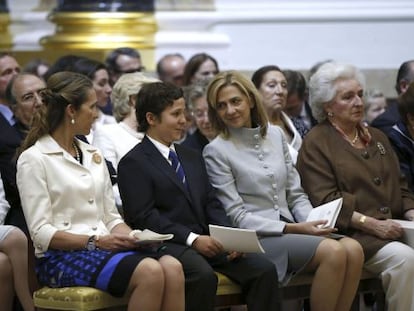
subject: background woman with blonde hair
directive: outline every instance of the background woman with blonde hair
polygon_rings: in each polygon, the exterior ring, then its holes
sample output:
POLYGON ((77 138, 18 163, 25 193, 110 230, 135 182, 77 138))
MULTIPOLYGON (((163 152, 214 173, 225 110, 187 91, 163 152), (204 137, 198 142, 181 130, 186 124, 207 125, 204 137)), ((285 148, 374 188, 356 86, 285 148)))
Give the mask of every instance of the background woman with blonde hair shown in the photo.
MULTIPOLYGON (((96 128, 94 135, 92 144, 100 149, 106 160, 110 161, 116 171, 119 162, 122 157, 137 144, 142 140, 144 134, 138 131, 138 124, 135 113, 136 97, 139 91, 144 83, 156 82, 160 81, 154 78, 148 77, 139 72, 123 74, 117 81, 113 87, 111 95, 111 100, 113 107, 113 114, 118 123, 110 124, 106 124, 96 128)), ((117 183, 114 183, 113 188, 116 204, 120 209, 122 204, 117 183)))

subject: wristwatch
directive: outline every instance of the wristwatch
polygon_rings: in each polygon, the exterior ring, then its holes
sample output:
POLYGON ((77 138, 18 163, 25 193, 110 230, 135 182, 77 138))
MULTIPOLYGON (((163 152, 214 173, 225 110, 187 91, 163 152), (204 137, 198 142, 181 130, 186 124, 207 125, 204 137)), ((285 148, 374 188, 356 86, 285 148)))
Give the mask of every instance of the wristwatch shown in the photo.
POLYGON ((96 242, 99 239, 98 236, 94 235, 89 237, 85 246, 85 249, 89 251, 92 251, 97 249, 96 242))

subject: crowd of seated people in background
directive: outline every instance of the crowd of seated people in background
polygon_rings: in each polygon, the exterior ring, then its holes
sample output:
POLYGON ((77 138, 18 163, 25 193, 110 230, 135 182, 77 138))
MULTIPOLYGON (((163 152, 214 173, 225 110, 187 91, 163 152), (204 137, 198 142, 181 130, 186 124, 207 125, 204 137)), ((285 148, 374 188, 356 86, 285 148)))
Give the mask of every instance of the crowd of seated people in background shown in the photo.
MULTIPOLYGON (((111 162, 116 171, 119 162, 126 153, 142 140, 144 134, 138 131, 138 125, 136 117, 136 96, 143 84, 158 81, 156 78, 146 76, 140 72, 128 73, 122 75, 115 83, 111 95, 111 100, 113 107, 113 114, 117 122, 112 124, 106 124, 96 129, 94 135, 92 144, 100 149, 105 159, 111 162)), ((119 193, 117 182, 113 186, 115 198, 117 206, 121 209, 122 203, 119 193)))
MULTIPOLYGON (((344 199, 343 208, 336 225, 340 233, 362 245, 365 269, 377 274, 382 278, 389 310, 414 309, 412 299, 394 289, 394 284, 404 284, 404 288, 413 288, 412 268, 395 263, 413 257, 412 251, 401 243, 402 229, 392 218, 414 220, 414 161, 414 59, 403 62, 398 70, 395 87, 398 98, 386 98, 378 86, 365 84, 359 70, 351 65, 342 64, 330 59, 316 63, 309 71, 308 79, 299 71, 291 70, 271 64, 255 69, 250 76, 235 72, 235 80, 250 79, 255 90, 239 89, 226 113, 219 114, 220 98, 226 98, 229 84, 214 89, 211 82, 229 75, 229 71, 220 75, 219 61, 211 55, 201 52, 185 58, 181 53, 169 53, 159 58, 155 72, 146 72, 146 66, 138 50, 128 47, 119 47, 110 52, 102 62, 75 53, 62 56, 53 62, 47 59, 35 58, 22 66, 11 53, 0 53, 0 202, 2 209, 0 232, 0 259, 11 258, 0 272, 3 278, 12 280, 16 267, 28 262, 28 275, 9 282, 4 302, 6 309, 33 310, 33 303, 27 294, 47 283, 39 273, 48 273, 35 257, 53 251, 81 250, 87 243, 104 244, 105 256, 116 249, 129 250, 132 240, 123 236, 152 222, 137 222, 130 213, 136 209, 128 199, 127 215, 130 228, 123 223, 119 232, 108 224, 101 234, 112 238, 89 241, 83 231, 75 232, 75 237, 69 235, 53 221, 43 225, 60 228, 49 236, 50 242, 42 252, 33 248, 32 239, 38 239, 27 229, 37 221, 37 215, 28 212, 33 204, 26 199, 22 207, 21 198, 34 189, 16 180, 16 174, 28 174, 22 180, 35 178, 35 173, 17 169, 19 149, 32 130, 33 120, 51 109, 50 104, 63 104, 73 108, 62 110, 61 115, 68 117, 67 123, 56 124, 72 130, 74 144, 58 151, 77 160, 79 151, 85 161, 89 153, 98 154, 105 168, 105 188, 109 177, 113 186, 104 190, 105 200, 118 208, 107 210, 115 222, 122 221, 124 214, 118 180, 118 166, 122 158, 141 143, 145 135, 137 119, 138 95, 143 86, 161 81, 166 85, 182 88, 184 122, 179 121, 176 129, 182 133, 168 139, 167 145, 193 149, 199 158, 204 150, 210 182, 218 190, 214 200, 230 220, 229 225, 244 227, 245 220, 227 200, 236 198, 248 207, 253 196, 260 196, 257 188, 246 186, 253 192, 249 197, 244 189, 234 188, 231 193, 226 177, 241 188, 231 155, 224 156, 231 148, 218 153, 213 152, 220 142, 237 144, 248 139, 238 137, 226 116, 232 114, 250 121, 242 125, 241 129, 260 127, 266 128, 263 140, 271 152, 281 147, 284 157, 277 157, 277 165, 288 166, 289 172, 298 170, 296 185, 286 179, 276 186, 286 197, 286 205, 293 215, 293 225, 301 225, 300 209, 318 205, 339 197, 344 199), (87 117, 92 123, 89 131, 83 112, 87 98, 79 98, 79 103, 61 101, 47 95, 47 81, 59 72, 73 72, 87 78, 96 97, 96 113, 87 117), (256 119, 253 93, 257 93, 266 121, 256 119), (249 118, 241 112, 235 102, 247 95, 249 118), (225 167, 232 167, 232 179, 226 174, 225 167), (62 247, 62 241, 71 241, 71 248, 62 247), (26 245, 17 250, 10 241, 16 239, 16 245, 26 245), (307 203, 294 204, 303 196, 307 203), (81 118, 68 118, 78 112, 81 118), (123 246, 112 247, 122 239, 123 246), (362 182, 366 184, 362 189, 357 184, 362 182), (346 179, 338 184, 332 181, 346 179), (49 102, 44 106, 45 97, 49 102)), ((160 281, 165 294, 155 293, 164 303, 158 310, 168 310, 169 306, 181 311, 186 303, 194 304, 193 298, 183 296, 176 304, 169 299, 169 293, 189 291, 194 281, 188 271, 188 262, 173 252, 166 256, 151 254, 147 258, 134 250, 138 275, 147 275, 138 268, 141 262, 157 265, 161 269, 160 278, 178 280, 175 288, 160 281)), ((272 255, 274 250, 280 251, 284 248, 273 234, 261 240, 268 249, 267 260, 276 264, 279 283, 285 283, 293 272, 318 270, 325 260, 318 252, 327 239, 315 238, 312 251, 300 258, 305 262, 282 268, 280 258, 272 255)), ((313 310, 323 309, 322 303, 333 305, 332 310, 346 310, 353 295, 360 270, 358 251, 352 244, 344 250, 354 254, 355 272, 342 269, 347 277, 336 284, 345 294, 323 301, 317 299, 317 284, 310 300, 313 310)), ((291 215, 282 215, 274 221, 284 223, 283 236, 298 232, 301 238, 321 234, 314 227, 304 225, 309 231, 291 231, 291 215)), ((239 155, 246 150, 239 145, 232 154, 252 170, 254 161, 239 155)), ((133 266, 124 269, 131 278, 130 289, 140 291, 133 266)), ((191 176, 188 158, 180 150, 177 157, 184 167, 184 174, 191 176)), ((203 247, 193 245, 194 239, 184 241, 184 246, 204 255, 203 247)), ((50 130, 47 134, 61 147, 59 131, 50 130)), ((172 126, 167 122, 154 113, 156 126, 172 126)), ((260 231, 266 223, 257 219, 250 228, 260 231)), ((283 203, 279 193, 276 198, 269 198, 275 207, 283 203)), ((266 172, 270 168, 263 159, 258 160, 266 172)), ((80 168, 93 172, 85 163, 80 163, 80 168)), ((144 187, 135 187, 137 196, 144 187)), ((348 238, 334 242, 342 245, 348 238)), ((66 253, 59 254, 70 262, 66 253)), ((206 303, 206 310, 213 307, 206 303)))
POLYGON ((387 100, 386 98, 380 90, 376 89, 369 89, 365 91, 364 92, 364 108, 365 120, 367 124, 371 124, 373 120, 383 113, 384 113, 386 108, 387 108, 387 100))

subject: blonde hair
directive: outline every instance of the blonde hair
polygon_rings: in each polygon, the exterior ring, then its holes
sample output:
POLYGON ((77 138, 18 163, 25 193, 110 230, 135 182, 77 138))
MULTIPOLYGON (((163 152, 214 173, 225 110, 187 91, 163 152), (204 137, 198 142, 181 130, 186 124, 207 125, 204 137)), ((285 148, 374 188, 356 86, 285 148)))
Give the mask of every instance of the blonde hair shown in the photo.
POLYGON ((208 115, 211 123, 218 133, 223 135, 225 137, 229 137, 229 132, 227 127, 221 119, 217 112, 217 102, 218 94, 225 86, 233 86, 239 89, 241 93, 245 95, 248 98, 249 102, 253 104, 253 108, 251 108, 251 118, 252 124, 255 124, 261 127, 260 132, 263 138, 266 135, 268 126, 268 118, 262 103, 261 97, 253 83, 250 80, 240 73, 236 71, 225 71, 216 75, 209 84, 207 91, 207 101, 209 106, 208 115))
POLYGON ((111 101, 113 105, 113 114, 118 123, 121 121, 130 113, 130 96, 136 96, 144 83, 160 82, 155 78, 146 76, 142 73, 138 72, 133 73, 127 73, 122 75, 113 86, 111 96, 111 101))

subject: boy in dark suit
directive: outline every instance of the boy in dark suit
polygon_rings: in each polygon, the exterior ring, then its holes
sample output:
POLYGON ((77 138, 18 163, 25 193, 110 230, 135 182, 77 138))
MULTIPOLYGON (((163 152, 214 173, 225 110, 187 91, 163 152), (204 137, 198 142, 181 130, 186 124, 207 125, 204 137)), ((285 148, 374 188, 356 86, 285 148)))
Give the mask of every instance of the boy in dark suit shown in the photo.
POLYGON ((249 311, 279 310, 279 301, 277 275, 274 265, 261 256, 254 254, 243 255, 236 252, 225 252, 219 242, 209 236, 208 224, 230 226, 230 223, 208 180, 203 159, 199 153, 182 146, 172 143, 180 139, 185 125, 185 104, 182 91, 171 84, 158 82, 144 85, 137 96, 136 112, 140 131, 147 133, 142 142, 136 146, 120 161, 118 169, 118 179, 126 223, 135 228, 143 229, 147 228, 162 233, 174 233, 173 241, 163 244, 167 246, 163 251, 176 257, 182 263, 186 279, 186 310, 210 311, 214 309, 214 302, 218 280, 213 270, 223 273, 240 284, 245 294, 249 311))

